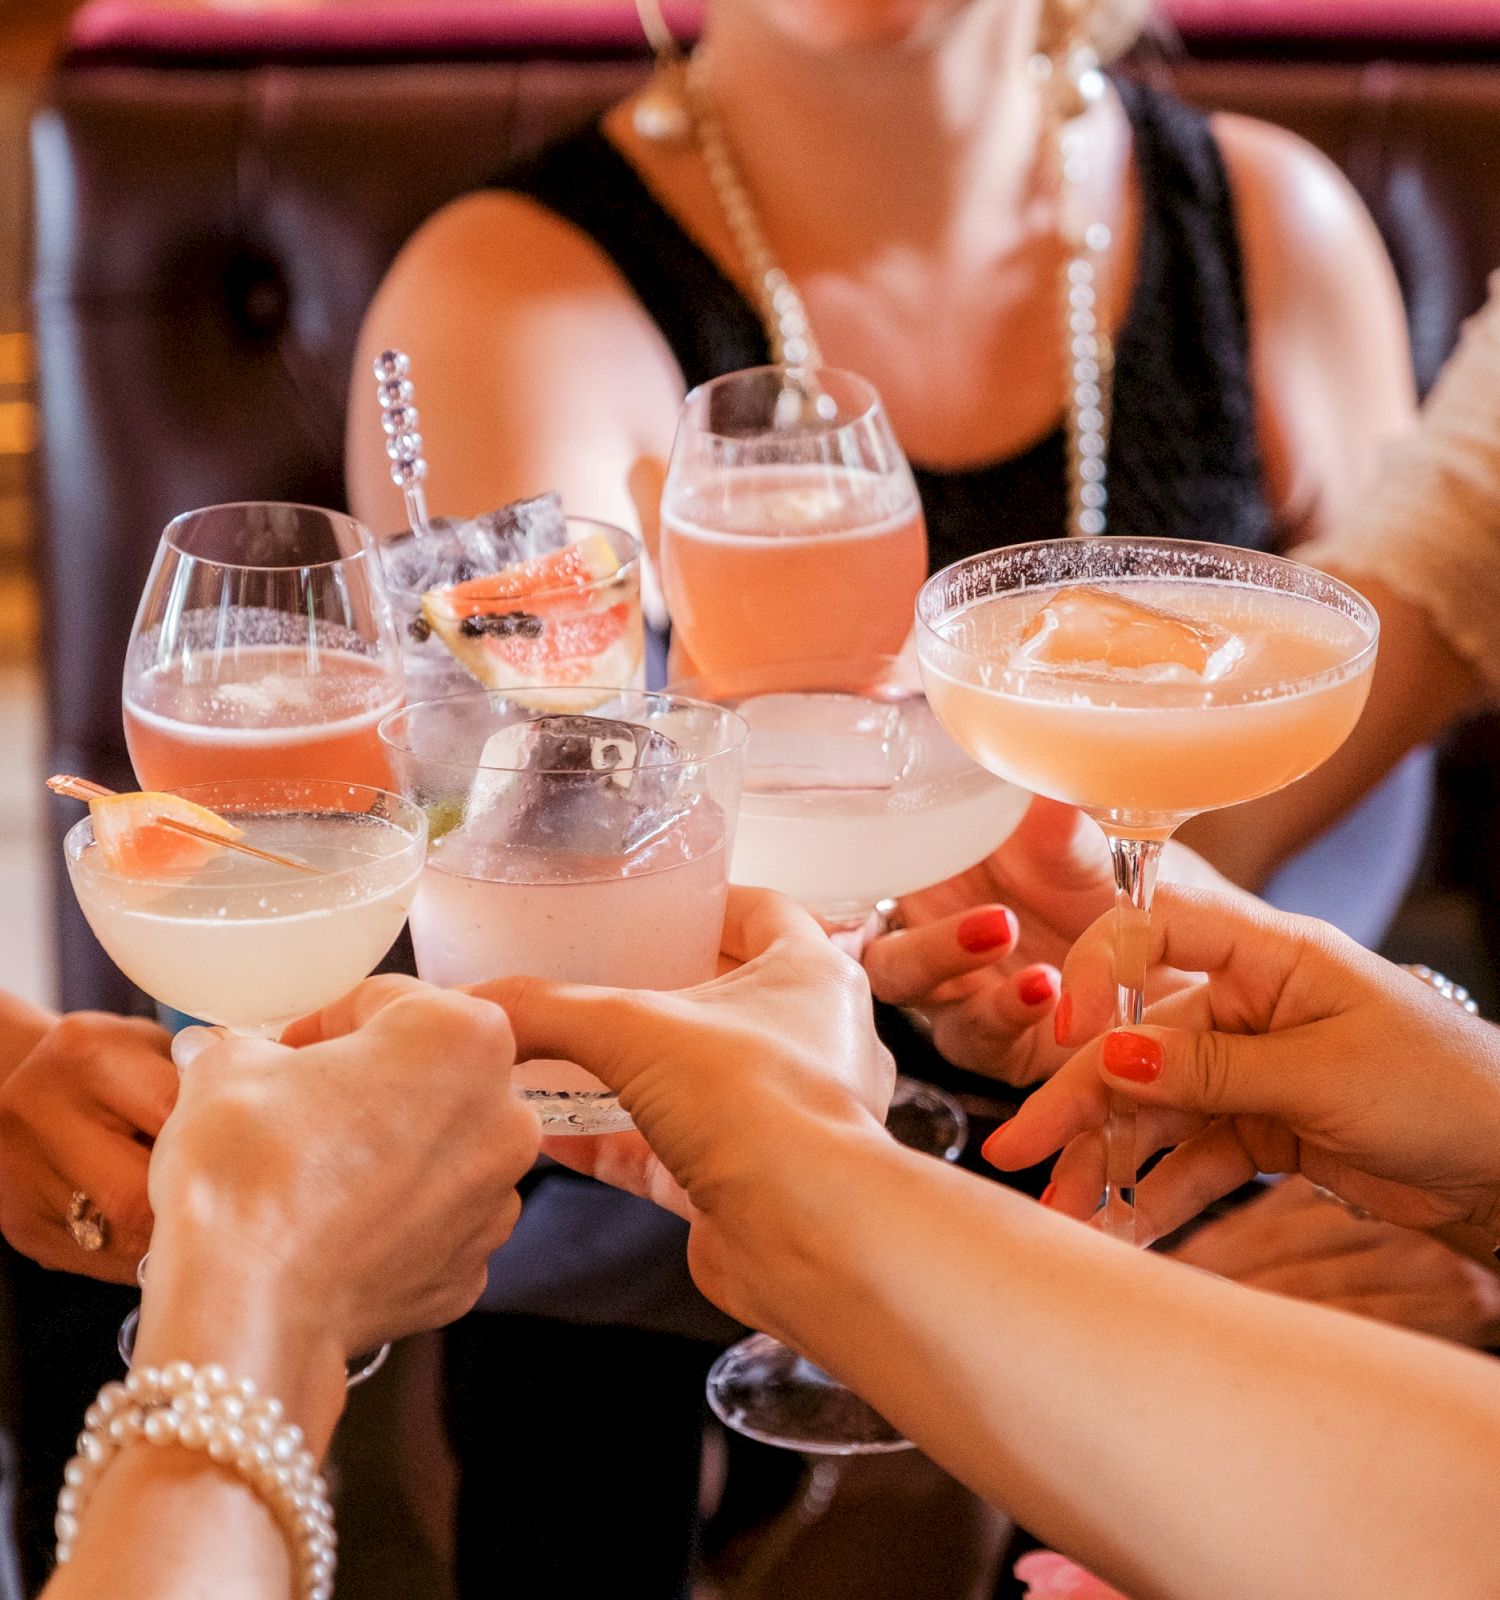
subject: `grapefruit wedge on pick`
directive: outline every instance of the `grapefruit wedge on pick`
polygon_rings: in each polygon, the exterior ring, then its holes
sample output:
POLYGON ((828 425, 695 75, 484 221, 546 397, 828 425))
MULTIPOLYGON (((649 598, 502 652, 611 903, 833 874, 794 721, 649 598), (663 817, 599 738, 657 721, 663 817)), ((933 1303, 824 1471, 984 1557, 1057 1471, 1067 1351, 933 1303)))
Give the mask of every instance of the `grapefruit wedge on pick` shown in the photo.
POLYGON ((606 582, 623 566, 604 535, 593 535, 574 544, 463 583, 435 588, 423 595, 423 614, 432 629, 471 675, 488 689, 508 693, 539 710, 584 710, 577 695, 564 692, 581 685, 627 686, 635 679, 643 648, 639 608, 623 586, 606 582))
POLYGON ((147 879, 189 876, 213 859, 222 847, 165 825, 170 820, 182 822, 227 840, 240 840, 244 831, 210 810, 168 793, 134 792, 92 798, 89 803, 95 842, 108 869, 124 877, 147 879))

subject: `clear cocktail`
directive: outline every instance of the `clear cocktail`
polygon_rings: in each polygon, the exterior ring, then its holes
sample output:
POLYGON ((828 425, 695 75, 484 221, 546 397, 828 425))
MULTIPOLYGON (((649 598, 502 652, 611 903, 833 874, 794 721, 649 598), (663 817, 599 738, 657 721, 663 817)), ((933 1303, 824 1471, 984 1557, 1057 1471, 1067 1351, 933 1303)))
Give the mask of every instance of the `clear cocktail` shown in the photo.
MULTIPOLYGON (((1114 858, 1119 909, 1116 962, 1121 1022, 1139 1022, 1143 1013, 1145 929, 1161 845, 1190 815, 1259 798, 1306 774, 1335 752, 1357 722, 1369 691, 1379 627, 1374 611, 1355 591, 1311 568, 1256 552, 1178 541, 1111 538, 1052 541, 989 552, 947 568, 925 584, 918 601, 918 651, 930 703, 957 740, 990 769, 1038 793, 1085 808, 1104 828, 1114 858)), ((1110 1120, 1105 1221, 1115 1236, 1132 1238, 1136 1160, 1133 1111, 1122 1101, 1110 1120)))
MULTIPOLYGON (((410 918, 418 971, 426 980, 450 986, 517 974, 630 988, 675 989, 715 976, 738 796, 743 726, 727 711, 672 696, 600 689, 591 714, 546 714, 497 694, 477 693, 417 704, 387 719, 381 730, 406 795, 426 809, 432 824, 432 845, 410 918)), ((604 1133, 632 1126, 614 1097, 598 1080, 567 1063, 541 1061, 519 1066, 516 1083, 553 1132, 604 1133)))
POLYGON ((636 688, 643 680, 640 543, 626 531, 596 520, 564 516, 556 496, 545 496, 462 522, 438 518, 423 536, 407 533, 381 542, 380 555, 400 634, 409 696, 413 702, 482 687, 498 691, 597 684, 636 688))
POLYGON ((976 764, 941 727, 909 670, 893 656, 789 664, 706 674, 673 686, 678 692, 729 707, 743 718, 749 729, 739 818, 730 873, 732 882, 777 890, 802 903, 832 929, 859 927, 878 903, 941 882, 978 862, 1010 835, 1029 797, 976 764))
POLYGON ((926 572, 925 528, 915 484, 874 390, 863 379, 840 371, 767 367, 728 375, 692 391, 684 402, 661 506, 661 562, 664 591, 676 634, 700 671, 719 671, 766 663, 896 652, 910 632, 912 602, 926 572))
POLYGON ((166 1006, 244 1034, 275 1035, 289 1022, 336 1000, 368 975, 395 942, 416 889, 425 843, 425 817, 399 797, 359 785, 269 780, 189 786, 178 793, 237 825, 246 844, 297 861, 312 871, 300 871, 223 848, 190 870, 146 875, 111 868, 96 841, 92 817, 76 823, 65 841, 67 867, 79 905, 104 949, 131 981, 166 1006))

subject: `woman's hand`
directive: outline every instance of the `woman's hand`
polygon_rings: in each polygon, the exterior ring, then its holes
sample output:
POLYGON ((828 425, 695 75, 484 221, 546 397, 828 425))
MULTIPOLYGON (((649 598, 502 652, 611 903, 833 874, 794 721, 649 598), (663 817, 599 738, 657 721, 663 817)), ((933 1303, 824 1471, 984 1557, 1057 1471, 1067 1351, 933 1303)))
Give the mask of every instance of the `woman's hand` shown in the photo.
POLYGON ((300 1048, 188 1029, 177 1041, 183 1088, 150 1162, 150 1193, 157 1220, 146 1279, 139 1359, 216 1360, 235 1372, 237 1362, 276 1392, 310 1385, 325 1399, 346 1358, 408 1333, 449 1322, 469 1309, 483 1290, 489 1255, 508 1237, 521 1209, 514 1185, 534 1161, 540 1135, 536 1121, 510 1089, 513 1040, 504 1014, 491 1005, 407 981, 378 980, 346 1001, 340 1015, 348 1035, 300 1048))
POLYGON ((1199 1230, 1171 1254, 1176 1259, 1256 1289, 1278 1293, 1483 1348, 1500 1341, 1500 1274, 1428 1235, 1355 1213, 1299 1178, 1291 1178, 1199 1230))
POLYGON ((764 1193, 779 1167, 803 1160, 804 1136, 812 1147, 831 1130, 879 1136, 894 1081, 893 1063, 874 1033, 867 982, 857 964, 834 949, 811 917, 778 895, 739 888, 730 890, 723 942, 728 972, 707 984, 677 992, 622 991, 516 979, 476 986, 473 991, 505 1007, 515 1031, 518 1059, 559 1058, 579 1063, 617 1091, 641 1132, 593 1138, 559 1137, 546 1142, 551 1157, 676 1210, 694 1223, 689 1259, 703 1292, 747 1321, 758 1314, 732 1219, 764 1193))
POLYGON ((148 1247, 152 1224, 146 1185, 150 1146, 172 1109, 179 1085, 167 1033, 151 1022, 93 1013, 76 1013, 58 1018, 0 1085, 0 1230, 15 1248, 47 1267, 124 1283, 133 1282, 137 1263, 148 1247), (84 1251, 68 1231, 69 1206, 73 1193, 82 1191, 105 1220, 105 1245, 96 1252, 84 1251))
MULTIPOLYGON (((1060 990, 1059 968, 1076 939, 1114 902, 1114 883, 1108 848, 1098 827, 1078 810, 1041 798, 1034 800, 1011 837, 979 865, 946 882, 906 897, 898 904, 901 929, 870 942, 863 959, 877 1000, 921 1009, 931 1021, 934 1045, 955 1065, 1021 1086, 1049 1076, 1069 1055, 1054 1039, 1052 1021, 1060 990)), ((1217 873, 1189 849, 1168 846, 1161 875, 1179 882, 1229 887, 1217 873)), ((1152 992, 1163 993, 1183 980, 1160 972, 1153 978, 1152 992)))
MULTIPOLYGON (((1003 1169, 1026 1167, 1067 1145, 1056 1166, 1051 1204, 1076 1216, 1090 1215, 1103 1187, 1103 1127, 1111 1092, 1138 1102, 1138 1153, 1175 1147, 1137 1187, 1137 1221, 1144 1239, 1167 1233, 1258 1172, 1298 1172, 1364 1210, 1409 1228, 1467 1222, 1500 1239, 1500 1033, 1324 924, 1216 895, 1166 890, 1158 898, 1151 922, 1150 960, 1208 974, 1206 986, 1174 996, 1148 1014, 1150 1026, 1093 1039, 987 1143, 986 1156, 1003 1169)), ((1113 1006, 1110 920, 1101 918, 1067 958, 1063 985, 1073 1004, 1069 1039, 1080 1041, 1108 1026, 1113 1006)))

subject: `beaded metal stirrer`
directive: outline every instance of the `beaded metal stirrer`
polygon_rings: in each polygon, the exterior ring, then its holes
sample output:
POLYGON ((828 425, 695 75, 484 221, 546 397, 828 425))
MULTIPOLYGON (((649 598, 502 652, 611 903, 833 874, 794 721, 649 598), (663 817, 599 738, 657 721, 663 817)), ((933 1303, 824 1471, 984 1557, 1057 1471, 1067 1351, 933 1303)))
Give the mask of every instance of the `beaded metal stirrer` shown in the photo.
POLYGON ((386 349, 378 355, 373 364, 381 410, 382 427, 387 437, 386 452, 390 459, 392 480, 402 492, 412 534, 419 538, 430 534, 431 530, 422 483, 427 474, 427 464, 422 454, 423 438, 418 430, 419 412, 412 402, 414 391, 409 377, 410 361, 405 352, 386 349))

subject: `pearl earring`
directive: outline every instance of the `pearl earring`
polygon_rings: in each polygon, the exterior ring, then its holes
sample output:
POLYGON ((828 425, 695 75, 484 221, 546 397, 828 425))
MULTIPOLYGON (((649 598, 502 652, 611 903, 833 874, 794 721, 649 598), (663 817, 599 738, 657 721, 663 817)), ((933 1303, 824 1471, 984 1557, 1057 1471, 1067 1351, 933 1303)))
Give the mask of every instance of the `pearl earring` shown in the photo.
POLYGON ((693 128, 684 56, 661 11, 659 0, 635 0, 643 31, 656 59, 653 79, 636 99, 632 114, 633 128, 643 140, 660 145, 684 145, 691 139, 693 128))

